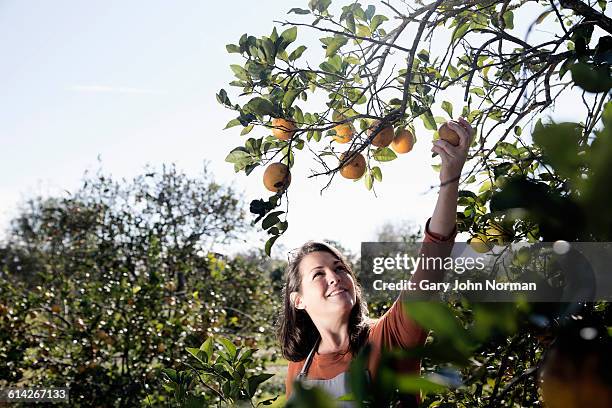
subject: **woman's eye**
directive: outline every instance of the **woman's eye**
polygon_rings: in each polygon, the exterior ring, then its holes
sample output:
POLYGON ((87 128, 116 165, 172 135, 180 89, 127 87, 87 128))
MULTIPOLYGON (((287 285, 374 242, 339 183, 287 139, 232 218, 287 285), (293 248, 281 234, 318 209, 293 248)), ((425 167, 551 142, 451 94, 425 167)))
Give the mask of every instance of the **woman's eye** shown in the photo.
POLYGON ((348 272, 346 268, 341 266, 340 266, 336 268, 336 271, 347 272, 348 272))
POLYGON ((323 272, 319 271, 320 272, 316 272, 313 277, 314 278, 318 277, 319 275, 323 275, 323 272))

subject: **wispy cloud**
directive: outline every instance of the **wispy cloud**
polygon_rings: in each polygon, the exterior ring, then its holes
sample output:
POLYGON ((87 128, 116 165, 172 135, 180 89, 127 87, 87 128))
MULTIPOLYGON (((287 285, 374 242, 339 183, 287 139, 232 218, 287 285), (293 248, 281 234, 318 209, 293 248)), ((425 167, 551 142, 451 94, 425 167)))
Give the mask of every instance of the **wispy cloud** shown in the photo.
POLYGON ((123 87, 100 85, 77 85, 69 87, 69 91, 81 92, 104 93, 131 94, 144 94, 151 95, 153 94, 160 95, 165 93, 165 91, 151 89, 147 89, 127 87, 123 87))

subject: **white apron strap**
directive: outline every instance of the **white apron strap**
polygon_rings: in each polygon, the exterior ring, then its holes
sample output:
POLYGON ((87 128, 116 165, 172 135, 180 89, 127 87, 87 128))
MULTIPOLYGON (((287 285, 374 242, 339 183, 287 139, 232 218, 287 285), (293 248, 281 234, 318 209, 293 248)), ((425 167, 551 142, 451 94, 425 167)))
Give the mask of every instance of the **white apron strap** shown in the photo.
POLYGON ((315 343, 312 349, 308 355, 304 364, 300 372, 297 377, 299 379, 305 379, 309 368, 312 362, 313 357, 319 344, 320 338, 315 342, 315 343))

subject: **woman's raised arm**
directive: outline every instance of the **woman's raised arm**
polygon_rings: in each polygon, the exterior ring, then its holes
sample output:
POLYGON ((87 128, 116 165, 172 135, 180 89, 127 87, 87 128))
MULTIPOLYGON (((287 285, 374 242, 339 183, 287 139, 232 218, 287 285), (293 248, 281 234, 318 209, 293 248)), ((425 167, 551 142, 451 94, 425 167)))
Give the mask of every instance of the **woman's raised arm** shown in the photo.
POLYGON ((440 178, 441 183, 437 202, 429 224, 430 232, 447 238, 454 230, 456 222, 456 217, 459 179, 468 154, 474 132, 470 124, 464 118, 460 118, 456 121, 452 121, 448 122, 448 126, 459 135, 459 145, 455 146, 447 141, 441 139, 434 142, 434 145, 431 150, 440 155, 441 159, 440 178))

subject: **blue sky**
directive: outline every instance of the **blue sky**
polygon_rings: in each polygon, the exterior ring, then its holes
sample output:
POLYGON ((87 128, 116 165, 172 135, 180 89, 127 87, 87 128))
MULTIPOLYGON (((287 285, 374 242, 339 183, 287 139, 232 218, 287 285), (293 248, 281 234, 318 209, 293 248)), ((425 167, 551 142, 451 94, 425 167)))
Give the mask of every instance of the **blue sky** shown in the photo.
MULTIPOLYGON (((307 0, 219 1, 212 2, 189 0, 176 1, 30 1, 7 0, 0 2, 0 86, 3 102, 0 111, 0 197, 0 227, 14 214, 19 200, 35 194, 60 194, 77 186, 85 170, 97 170, 99 156, 103 169, 118 178, 135 176, 148 164, 157 165, 174 162, 188 174, 197 175, 206 159, 218 181, 234 185, 248 200, 268 195, 261 183, 262 168, 247 178, 242 174, 236 175, 224 158, 231 148, 243 142, 238 135, 239 129, 221 130, 233 115, 216 102, 215 93, 233 79, 229 64, 240 62, 236 54, 226 54, 225 44, 236 41, 245 32, 259 35, 271 33, 273 19, 283 19, 290 7, 306 7, 307 0)), ((412 153, 384 166, 385 180, 378 188, 378 198, 366 191, 362 184, 339 179, 321 196, 318 192, 326 180, 308 181, 305 176, 313 163, 311 158, 298 159, 293 174, 290 215, 290 230, 279 243, 288 248, 296 247, 307 239, 332 238, 357 251, 361 241, 373 240, 377 228, 384 222, 410 221, 422 226, 433 209, 436 193, 428 188, 436 183, 437 174, 431 170, 430 134, 423 134, 412 153)), ((239 249, 260 245, 259 237, 251 236, 232 248, 239 249)), ((315 48, 314 36, 299 30, 298 39, 315 48)))

